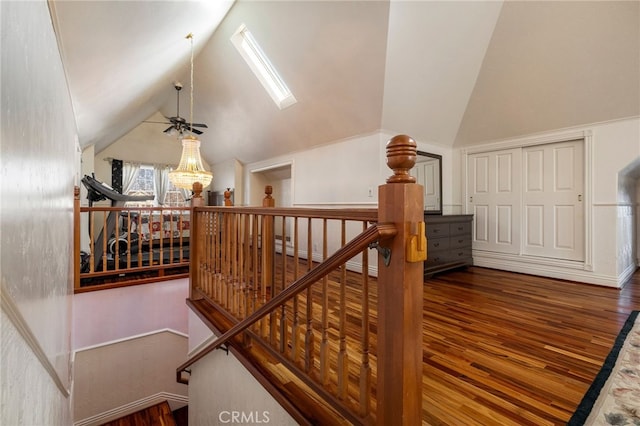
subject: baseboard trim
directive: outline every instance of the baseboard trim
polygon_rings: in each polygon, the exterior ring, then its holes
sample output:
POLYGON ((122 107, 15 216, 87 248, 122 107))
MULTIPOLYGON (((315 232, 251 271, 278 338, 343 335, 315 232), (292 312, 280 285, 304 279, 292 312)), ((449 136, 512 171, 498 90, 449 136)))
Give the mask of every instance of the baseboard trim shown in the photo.
POLYGON ((560 265, 562 264, 546 264, 542 262, 527 262, 519 256, 488 252, 473 251, 473 262, 474 266, 484 267, 514 272, 560 279, 599 285, 608 287, 619 288, 622 284, 621 277, 598 274, 585 270, 574 264, 560 265))
POLYGON ((74 422, 74 426, 97 426, 105 423, 136 412, 165 401, 168 401, 172 411, 188 404, 188 396, 164 392, 161 392, 124 405, 87 418, 76 422, 74 422))

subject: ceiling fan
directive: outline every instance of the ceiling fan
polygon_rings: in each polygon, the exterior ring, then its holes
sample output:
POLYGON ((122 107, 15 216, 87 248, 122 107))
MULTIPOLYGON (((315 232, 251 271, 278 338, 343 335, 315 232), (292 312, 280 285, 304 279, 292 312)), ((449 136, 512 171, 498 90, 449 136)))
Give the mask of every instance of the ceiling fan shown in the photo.
POLYGON ((194 127, 207 128, 209 127, 203 123, 190 123, 184 118, 179 115, 179 107, 180 103, 179 100, 180 92, 183 86, 181 82, 175 82, 174 87, 177 93, 177 112, 175 117, 165 117, 169 122, 151 122, 149 123, 171 124, 168 128, 163 131, 166 134, 172 136, 176 134, 181 135, 186 131, 189 131, 200 136, 203 132, 194 127))

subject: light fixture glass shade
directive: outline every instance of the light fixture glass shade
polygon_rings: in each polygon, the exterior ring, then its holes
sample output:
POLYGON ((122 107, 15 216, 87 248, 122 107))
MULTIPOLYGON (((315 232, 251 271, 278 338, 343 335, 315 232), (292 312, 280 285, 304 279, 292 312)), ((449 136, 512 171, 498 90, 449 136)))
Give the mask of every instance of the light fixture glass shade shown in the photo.
POLYGON ((169 180, 177 187, 191 190, 194 182, 200 182, 204 188, 210 184, 212 179, 212 173, 205 170, 200 155, 200 141, 192 135, 188 135, 182 139, 182 144, 183 148, 180 162, 177 168, 169 173, 169 180))

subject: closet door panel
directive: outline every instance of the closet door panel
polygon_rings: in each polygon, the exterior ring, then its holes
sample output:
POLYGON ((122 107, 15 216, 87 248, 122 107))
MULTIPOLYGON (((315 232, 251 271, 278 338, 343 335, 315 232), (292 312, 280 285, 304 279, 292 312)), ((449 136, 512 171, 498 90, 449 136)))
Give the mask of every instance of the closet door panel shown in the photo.
POLYGON ((467 201, 467 211, 474 213, 474 234, 473 248, 477 250, 483 250, 507 253, 518 253, 520 243, 519 239, 520 213, 520 149, 514 149, 485 153, 474 154, 469 156, 468 184, 469 192, 469 197, 467 201))
POLYGON ((523 206, 526 213, 524 227, 525 235, 523 247, 523 254, 570 260, 584 260, 584 213, 581 199, 584 186, 583 157, 583 141, 571 141, 523 148, 524 177, 523 194, 523 206))

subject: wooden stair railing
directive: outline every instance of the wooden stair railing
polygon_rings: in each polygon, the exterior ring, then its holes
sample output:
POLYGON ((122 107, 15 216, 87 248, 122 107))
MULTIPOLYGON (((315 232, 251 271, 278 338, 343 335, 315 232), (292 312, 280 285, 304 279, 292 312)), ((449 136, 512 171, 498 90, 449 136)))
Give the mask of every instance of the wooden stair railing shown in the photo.
POLYGON ((214 350, 220 347, 267 315, 271 313, 285 303, 324 277, 336 268, 355 256, 374 242, 391 238, 396 234, 396 227, 392 224, 374 224, 365 231, 341 248, 319 265, 305 274, 246 318, 236 324, 213 342, 208 345, 176 369, 176 380, 181 383, 188 384, 188 380, 184 379, 182 373, 187 372, 188 368, 214 350))
POLYGON ((378 190, 378 209, 303 209, 274 207, 269 189, 262 209, 249 207, 193 208, 192 234, 195 238, 190 264, 190 304, 203 316, 206 311, 224 318, 220 323, 208 316, 209 325, 221 336, 176 370, 176 379, 183 383, 183 372, 216 348, 229 341, 234 349, 252 350, 254 342, 274 357, 280 368, 295 376, 318 396, 312 400, 323 401, 351 423, 412 425, 421 423, 422 333, 422 309, 423 261, 427 258, 423 211, 423 190, 408 173, 416 161, 416 143, 409 136, 401 135, 391 139, 387 145, 387 163, 394 173, 378 190), (368 246, 382 237, 387 238, 378 248, 376 297, 369 292, 368 246), (345 244, 347 234, 354 235, 354 229, 347 221, 360 222, 362 227, 350 243, 345 244), (368 306, 377 302, 377 317, 370 317, 368 306), (376 327, 377 335, 374 341, 369 340, 369 327, 376 327), (327 256, 329 246, 341 246, 333 255, 327 256), (361 252, 361 258, 348 265, 347 260, 361 252), (357 267, 358 273, 347 275, 347 267, 357 267), (315 226, 318 222, 322 224, 320 237, 315 226), (308 222, 306 228, 299 227, 299 220, 308 222), (306 263, 306 274, 300 274, 306 263), (368 228, 367 223, 378 223, 368 228), (331 226, 338 221, 339 228, 331 226))

